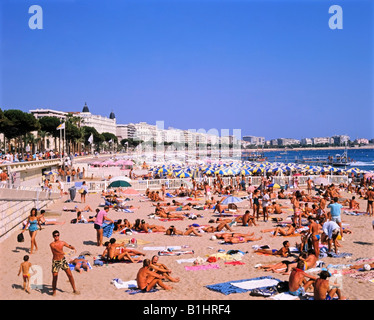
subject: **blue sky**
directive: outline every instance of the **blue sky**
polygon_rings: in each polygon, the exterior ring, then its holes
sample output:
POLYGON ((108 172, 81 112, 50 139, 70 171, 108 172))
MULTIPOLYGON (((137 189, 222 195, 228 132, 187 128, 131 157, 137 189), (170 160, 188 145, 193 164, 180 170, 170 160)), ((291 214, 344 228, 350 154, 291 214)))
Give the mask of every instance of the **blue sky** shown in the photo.
POLYGON ((0 108, 5 109, 17 108, 26 111, 36 108, 50 108, 65 111, 80 111, 86 101, 92 113, 108 116, 111 111, 115 113, 118 123, 146 121, 151 124, 164 120, 166 128, 197 129, 242 129, 242 135, 264 136, 268 139, 281 137, 288 138, 318 137, 347 134, 353 139, 360 137, 374 138, 373 91, 373 1, 322 1, 181 0, 114 0, 108 1, 84 0, 3 0, 1 7, 1 77, 0 108), (43 8, 43 30, 32 30, 27 26, 30 15, 27 10, 34 3, 43 8), (343 30, 331 30, 328 25, 330 5, 339 4, 343 10, 343 30))

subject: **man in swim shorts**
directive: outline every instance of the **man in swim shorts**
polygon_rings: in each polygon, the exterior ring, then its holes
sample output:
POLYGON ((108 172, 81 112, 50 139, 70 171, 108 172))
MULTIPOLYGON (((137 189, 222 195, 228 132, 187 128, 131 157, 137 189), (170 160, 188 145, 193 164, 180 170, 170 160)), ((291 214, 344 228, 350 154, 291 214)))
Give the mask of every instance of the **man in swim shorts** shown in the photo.
POLYGON ((58 275, 60 269, 64 270, 68 278, 73 289, 73 294, 79 294, 75 286, 75 282, 72 274, 68 264, 66 260, 64 251, 63 250, 64 247, 67 247, 75 251, 76 251, 74 247, 70 245, 65 242, 60 240, 60 232, 56 230, 52 233, 54 240, 50 245, 51 250, 53 255, 52 264, 52 273, 53 277, 52 286, 53 293, 52 294, 54 297, 56 294, 56 290, 58 275))
POLYGON ((297 264, 297 267, 292 270, 289 279, 289 292, 291 295, 298 296, 303 296, 308 288, 312 286, 317 278, 308 274, 304 272, 304 261, 300 260, 297 264), (309 280, 306 280, 305 277, 309 277, 309 280))

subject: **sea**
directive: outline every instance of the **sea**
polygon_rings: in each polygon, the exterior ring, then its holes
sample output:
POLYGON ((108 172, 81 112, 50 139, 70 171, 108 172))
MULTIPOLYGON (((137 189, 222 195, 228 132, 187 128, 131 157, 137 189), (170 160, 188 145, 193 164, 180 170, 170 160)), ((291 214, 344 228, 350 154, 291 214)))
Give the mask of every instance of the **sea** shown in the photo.
MULTIPOLYGON (((326 158, 330 156, 336 157, 336 155, 342 155, 346 149, 342 148, 343 149, 326 149, 300 150, 295 150, 289 149, 281 151, 265 151, 264 155, 269 162, 294 163, 296 159, 302 159, 303 157, 314 158, 318 157, 321 158, 326 158)), ((351 163, 345 168, 348 169, 354 167, 356 167, 364 171, 374 171, 374 149, 366 148, 356 148, 354 149, 347 149, 347 157, 350 158, 351 163)))

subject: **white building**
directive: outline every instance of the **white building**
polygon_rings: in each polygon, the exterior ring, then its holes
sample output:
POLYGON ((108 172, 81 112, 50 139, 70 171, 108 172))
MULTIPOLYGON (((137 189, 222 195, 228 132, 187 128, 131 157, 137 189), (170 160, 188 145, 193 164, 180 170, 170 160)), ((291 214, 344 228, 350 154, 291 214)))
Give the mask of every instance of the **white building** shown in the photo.
POLYGON ((36 109, 28 111, 35 116, 34 117, 38 119, 46 116, 50 117, 54 117, 58 118, 62 120, 65 120, 68 114, 68 112, 59 111, 50 109, 36 109))
POLYGON ((113 134, 116 135, 116 121, 115 116, 113 112, 110 113, 109 118, 99 115, 94 115, 90 112, 88 107, 86 103, 81 113, 76 114, 82 119, 81 125, 84 126, 94 127, 96 129, 98 133, 108 132, 113 134))

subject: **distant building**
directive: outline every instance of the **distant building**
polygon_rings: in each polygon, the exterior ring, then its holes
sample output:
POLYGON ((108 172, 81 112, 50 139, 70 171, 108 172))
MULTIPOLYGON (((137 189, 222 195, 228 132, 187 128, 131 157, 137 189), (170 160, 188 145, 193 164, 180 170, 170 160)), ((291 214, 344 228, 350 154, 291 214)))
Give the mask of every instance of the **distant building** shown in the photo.
POLYGON ((265 143, 265 137, 248 136, 243 136, 242 140, 243 140, 247 142, 251 145, 255 145, 257 146, 266 144, 265 143))
POLYGON ((313 144, 313 140, 310 138, 304 138, 300 140, 300 144, 304 146, 314 145, 313 144))
POLYGON ((50 117, 54 117, 58 118, 62 120, 65 120, 68 114, 68 112, 59 111, 50 109, 35 109, 29 111, 35 118, 39 119, 46 116, 50 117))
POLYGON ((313 145, 326 144, 331 144, 333 143, 333 139, 329 137, 313 137, 312 139, 311 137, 313 144, 313 145))
POLYGON ((361 139, 356 139, 354 142, 354 143, 359 144, 369 144, 369 140, 364 138, 359 138, 361 139))
POLYGON ((346 135, 336 135, 332 137, 333 139, 333 141, 334 145, 339 146, 348 144, 348 143, 350 139, 350 137, 346 135))
POLYGON ((99 115, 94 115, 90 112, 88 107, 86 103, 85 104, 81 112, 77 114, 80 118, 81 116, 82 121, 81 125, 84 126, 94 127, 97 131, 99 133, 108 132, 113 134, 116 135, 116 120, 115 116, 113 112, 110 113, 109 117, 110 118, 99 115))
POLYGON ((278 146, 282 146, 295 145, 300 144, 300 140, 287 138, 279 138, 277 139, 278 143, 278 146))

